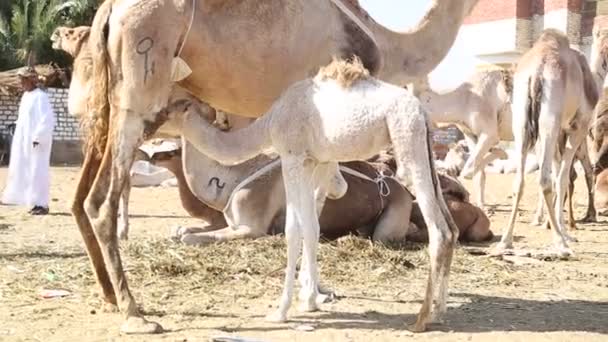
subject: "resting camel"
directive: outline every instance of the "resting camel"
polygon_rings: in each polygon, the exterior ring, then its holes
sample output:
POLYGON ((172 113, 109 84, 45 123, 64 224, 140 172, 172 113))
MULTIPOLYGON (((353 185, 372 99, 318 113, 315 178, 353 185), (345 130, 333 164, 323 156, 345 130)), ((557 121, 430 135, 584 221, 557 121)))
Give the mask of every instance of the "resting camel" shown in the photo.
MULTIPOLYGON (((469 203, 469 192, 456 179, 440 173, 439 179, 442 190, 443 197, 459 230, 458 240, 461 242, 482 242, 491 240, 494 236, 490 228, 490 222, 483 210, 469 203)), ((410 219, 411 223, 408 231, 407 240, 417 242, 428 242, 428 230, 419 207, 417 203, 414 203, 410 219)))
POLYGON ((562 211, 569 174, 575 153, 585 140, 591 119, 591 115, 598 99, 596 85, 584 55, 570 47, 568 39, 565 35, 555 29, 546 29, 530 50, 522 56, 514 75, 514 88, 512 110, 515 148, 520 158, 514 183, 513 206, 508 226, 504 229, 501 241, 497 247, 499 251, 512 248, 514 223, 517 216, 518 206, 523 191, 526 154, 538 143, 538 154, 540 175, 539 184, 543 192, 543 196, 554 238, 554 245, 559 255, 569 255, 573 254, 566 241, 574 241, 564 227, 562 211), (564 134, 563 154, 555 148, 560 146, 561 134, 564 134), (553 162, 558 170, 558 174, 552 174, 553 162), (556 191, 557 197, 553 209, 553 196, 556 191), (558 187, 555 191, 553 183, 558 187))
POLYGON ((428 228, 430 239, 429 248, 431 269, 423 305, 413 330, 423 331, 432 318, 436 319, 447 310, 446 306, 449 270, 458 231, 443 199, 432 159, 430 132, 427 117, 418 100, 408 91, 400 87, 381 82, 371 77, 357 57, 350 62, 338 60, 321 69, 316 76, 293 84, 279 98, 265 115, 247 127, 233 132, 221 132, 197 115, 195 106, 187 107, 182 126, 183 134, 199 133, 198 139, 191 141, 197 149, 214 159, 227 164, 236 164, 249 159, 272 147, 280 156, 287 203, 285 230, 288 259, 284 286, 278 310, 267 317, 271 321, 285 321, 292 297, 297 258, 300 253, 300 242, 304 245, 303 264, 308 275, 300 308, 306 311, 316 310, 318 278, 316 260, 319 229, 317 214, 321 209, 319 199, 325 198, 324 187, 339 172, 338 162, 368 159, 392 144, 397 168, 395 177, 404 185, 410 180, 428 228), (432 313, 431 304, 436 300, 432 313))
POLYGON ((95 118, 95 126, 88 138, 87 149, 72 211, 82 235, 105 302, 117 306, 127 316, 121 330, 126 333, 153 333, 163 331, 159 324, 145 320, 137 308, 125 277, 115 236, 118 199, 126 181, 136 145, 156 131, 166 116, 171 90, 175 81, 197 98, 220 110, 249 117, 260 117, 290 84, 313 74, 334 55, 342 57, 359 56, 373 74, 384 80, 402 85, 429 72, 444 58, 454 41, 462 21, 479 0, 434 0, 428 13, 418 26, 407 32, 399 33, 387 30, 348 3, 338 0, 294 0, 288 6, 277 0, 252 1, 221 0, 191 1, 175 0, 107 0, 100 7, 93 21, 89 44, 91 48, 93 79, 88 98, 91 117, 95 118))
MULTIPOLYGON (((218 163, 197 150, 184 138, 181 157, 178 151, 155 153, 150 159, 153 164, 166 167, 176 175, 181 193, 190 193, 188 207, 207 207, 224 216, 229 225, 200 228, 183 228, 178 231, 176 237, 186 244, 196 245, 242 238, 256 238, 269 234, 283 231, 285 216, 285 193, 279 159, 260 156, 237 165, 229 166, 218 163)), ((321 236, 331 239, 357 232, 358 229, 371 230, 373 240, 385 242, 405 239, 413 199, 411 194, 395 180, 391 178, 384 179, 385 184, 374 182, 381 172, 387 173, 391 171, 385 164, 356 161, 341 165, 341 172, 348 185, 348 190, 345 195, 338 199, 326 201, 320 216, 321 236)), ((201 113, 207 111, 204 104, 201 113)))

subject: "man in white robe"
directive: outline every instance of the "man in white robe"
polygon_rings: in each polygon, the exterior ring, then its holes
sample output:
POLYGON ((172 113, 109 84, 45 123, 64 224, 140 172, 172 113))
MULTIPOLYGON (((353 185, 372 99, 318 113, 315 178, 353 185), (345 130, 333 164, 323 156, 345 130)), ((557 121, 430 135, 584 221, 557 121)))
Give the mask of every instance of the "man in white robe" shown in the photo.
POLYGON ((23 87, 25 91, 22 97, 15 131, 12 142, 7 183, 2 196, 2 204, 25 205, 31 207, 30 214, 35 215, 46 215, 49 211, 50 167, 50 159, 55 121, 55 116, 48 97, 46 93, 38 87, 38 75, 32 67, 25 67, 18 72, 23 87))

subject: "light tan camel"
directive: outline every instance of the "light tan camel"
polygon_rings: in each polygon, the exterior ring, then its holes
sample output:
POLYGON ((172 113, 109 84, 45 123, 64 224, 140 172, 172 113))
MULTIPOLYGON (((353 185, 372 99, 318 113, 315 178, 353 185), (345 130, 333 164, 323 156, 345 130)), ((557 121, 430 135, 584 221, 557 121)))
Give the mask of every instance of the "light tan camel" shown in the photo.
POLYGON ((146 321, 140 313, 130 292, 123 270, 115 234, 118 199, 126 181, 136 145, 155 131, 165 118, 173 80, 182 80, 179 84, 199 99, 220 110, 250 117, 260 117, 290 84, 313 74, 334 55, 342 57, 359 56, 372 73, 385 80, 404 84, 413 78, 424 76, 442 60, 453 43, 463 19, 479 0, 435 0, 428 13, 417 27, 407 32, 398 33, 387 30, 350 5, 339 0, 295 0, 287 6, 283 1, 273 0, 256 1, 108 0, 101 5, 93 22, 90 41, 93 63, 93 87, 89 97, 91 116, 97 120, 89 141, 72 210, 82 235, 105 302, 117 306, 127 316, 121 330, 126 333, 151 333, 163 331, 159 324, 146 321), (177 55, 188 64, 192 72, 184 79, 185 74, 174 71, 187 69, 171 67, 180 65, 177 55))
MULTIPOLYGON (((428 80, 416 83, 415 91, 419 93, 419 98, 429 113, 430 119, 440 126, 454 124, 463 132, 469 149, 470 155, 461 169, 460 174, 465 178, 475 177, 475 202, 480 208, 485 208, 485 166, 497 158, 505 159, 506 153, 499 148, 495 146, 499 141, 513 141, 511 105, 512 85, 512 71, 496 67, 484 67, 478 69, 467 81, 454 90, 443 94, 438 94, 431 89, 428 80)), ((584 168, 588 193, 588 201, 587 212, 582 222, 594 222, 596 218, 593 195, 593 176, 585 142, 577 151, 576 160, 580 160, 584 168)), ((539 194, 539 200, 533 221, 534 225, 541 225, 543 221, 543 198, 542 190, 539 194)), ((569 211, 569 227, 575 229, 572 211, 569 211)), ((571 196, 568 196, 568 208, 572 207, 571 196)), ((570 193, 574 185, 572 180, 568 188, 570 193)))
POLYGON ((454 90, 443 94, 438 94, 431 89, 428 81, 417 82, 415 90, 433 122, 440 126, 455 124, 464 135, 470 152, 470 156, 462 168, 461 175, 468 179, 475 177, 475 184, 476 204, 482 208, 485 206, 484 194, 485 184, 485 165, 482 161, 490 151, 501 140, 512 141, 510 101, 512 82, 511 75, 508 70, 496 68, 490 69, 486 68, 476 70, 468 80, 454 90))
POLYGON ((504 229, 501 241, 497 247, 499 251, 512 248, 513 230, 520 200, 523 191, 526 154, 538 143, 540 178, 539 182, 548 212, 549 221, 554 233, 554 245, 559 255, 569 255, 573 253, 568 246, 567 240, 574 240, 567 232, 564 226, 562 213, 563 201, 569 179, 569 174, 575 153, 585 139, 592 115, 593 109, 598 99, 596 84, 583 54, 569 47, 568 37, 556 30, 546 29, 530 50, 522 56, 514 75, 514 89, 512 109, 513 117, 513 129, 516 150, 520 158, 514 186, 513 206, 508 226, 504 229), (563 153, 558 152, 562 133, 565 137, 563 153), (552 165, 556 170, 557 174, 552 174, 552 165), (555 193, 557 197, 553 206, 555 193), (557 187, 555 192, 554 182, 557 187))
POLYGON ((338 162, 367 159, 392 144, 397 165, 396 177, 403 184, 410 180, 429 230, 431 266, 424 302, 413 330, 424 331, 432 316, 436 320, 446 309, 449 270, 458 231, 443 199, 432 159, 429 127, 426 115, 417 99, 408 91, 400 87, 387 84, 372 78, 356 57, 353 62, 336 61, 321 69, 315 78, 296 82, 286 90, 265 115, 246 128, 233 132, 221 132, 209 124, 197 114, 194 106, 187 108, 182 127, 184 133, 199 138, 191 141, 198 150, 223 163, 234 164, 242 162, 272 147, 280 155, 287 202, 285 232, 287 240, 288 260, 284 287, 278 310, 267 318, 274 321, 284 321, 291 302, 299 245, 303 242, 304 250, 303 265, 308 273, 304 299, 300 309, 315 311, 318 279, 316 260, 319 226, 316 213, 321 210, 319 199, 324 197, 323 189, 328 181, 338 173, 338 162), (436 303, 431 314, 431 305, 435 299, 436 303))

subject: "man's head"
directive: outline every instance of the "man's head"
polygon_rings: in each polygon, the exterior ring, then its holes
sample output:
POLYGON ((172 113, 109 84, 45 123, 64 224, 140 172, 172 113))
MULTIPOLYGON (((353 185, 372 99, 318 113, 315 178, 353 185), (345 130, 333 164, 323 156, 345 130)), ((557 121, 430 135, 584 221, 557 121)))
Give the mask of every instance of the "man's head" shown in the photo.
POLYGON ((36 88, 38 83, 38 75, 34 68, 29 66, 27 66, 20 69, 17 73, 20 80, 22 87, 25 91, 30 91, 36 88))

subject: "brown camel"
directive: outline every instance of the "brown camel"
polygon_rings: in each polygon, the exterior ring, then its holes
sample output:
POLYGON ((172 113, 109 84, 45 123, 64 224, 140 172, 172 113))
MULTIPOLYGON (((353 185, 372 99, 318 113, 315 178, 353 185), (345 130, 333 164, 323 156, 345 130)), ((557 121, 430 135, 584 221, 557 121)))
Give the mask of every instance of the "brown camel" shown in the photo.
POLYGON ((544 202, 548 210, 549 221, 554 233, 554 245, 559 255, 568 255, 572 254, 566 240, 575 241, 565 230, 562 210, 573 158, 586 137, 593 111, 598 99, 596 84, 584 55, 570 47, 568 38, 558 30, 546 29, 530 50, 521 58, 514 75, 514 86, 512 112, 513 118, 513 130, 516 151, 520 157, 514 186, 513 207, 508 226, 504 229, 501 241, 498 247, 499 251, 512 248, 513 230, 524 183, 524 175, 526 155, 538 142, 540 179, 539 184, 543 192, 544 202), (562 133, 564 137, 563 154, 559 150, 562 133), (559 167, 557 175, 551 173, 553 164, 559 167), (558 196, 554 202, 554 193, 558 196))
MULTIPOLYGON (((458 228, 459 232, 458 238, 460 242, 484 242, 492 239, 494 235, 490 229, 490 222, 486 214, 478 207, 470 203, 469 198, 469 193, 466 189, 455 177, 444 171, 439 171, 438 174, 440 185, 444 199, 453 218, 458 228)), ((417 242, 428 242, 428 229, 417 202, 414 202, 410 219, 410 225, 406 240, 417 242)), ((380 162, 388 165, 394 171, 396 168, 396 163, 390 152, 387 154, 382 154, 372 159, 375 162, 380 162)), ((453 144, 453 146, 458 146, 458 144, 453 144)))
POLYGON ((117 305, 127 318, 121 330, 127 333, 149 333, 162 331, 161 325, 146 321, 140 313, 127 285, 115 236, 118 199, 127 178, 136 146, 155 131, 166 116, 173 79, 198 98, 223 111, 251 117, 260 117, 287 86, 314 73, 319 67, 329 62, 332 55, 347 57, 358 55, 373 74, 391 82, 404 83, 415 77, 424 76, 435 67, 451 47, 463 19, 478 0, 436 0, 420 25, 406 33, 396 33, 383 28, 350 5, 339 0, 296 0, 288 6, 279 0, 251 1, 109 0, 101 5, 93 22, 90 41, 93 63, 93 86, 89 97, 91 116, 96 119, 95 128, 91 134, 73 207, 73 212, 84 239, 105 302, 117 305), (173 68, 185 60, 193 73, 177 73, 187 68, 173 68))
MULTIPOLYGON (((458 238, 460 242, 483 242, 491 240, 494 236, 490 228, 490 221, 482 209, 474 205, 469 202, 469 193, 458 180, 447 175, 439 174, 440 185, 442 189, 443 196, 454 219, 459 229, 459 234, 458 238)), ((414 203, 410 220, 411 224, 408 231, 407 240, 417 242, 428 242, 428 230, 419 207, 417 203, 414 203)))

